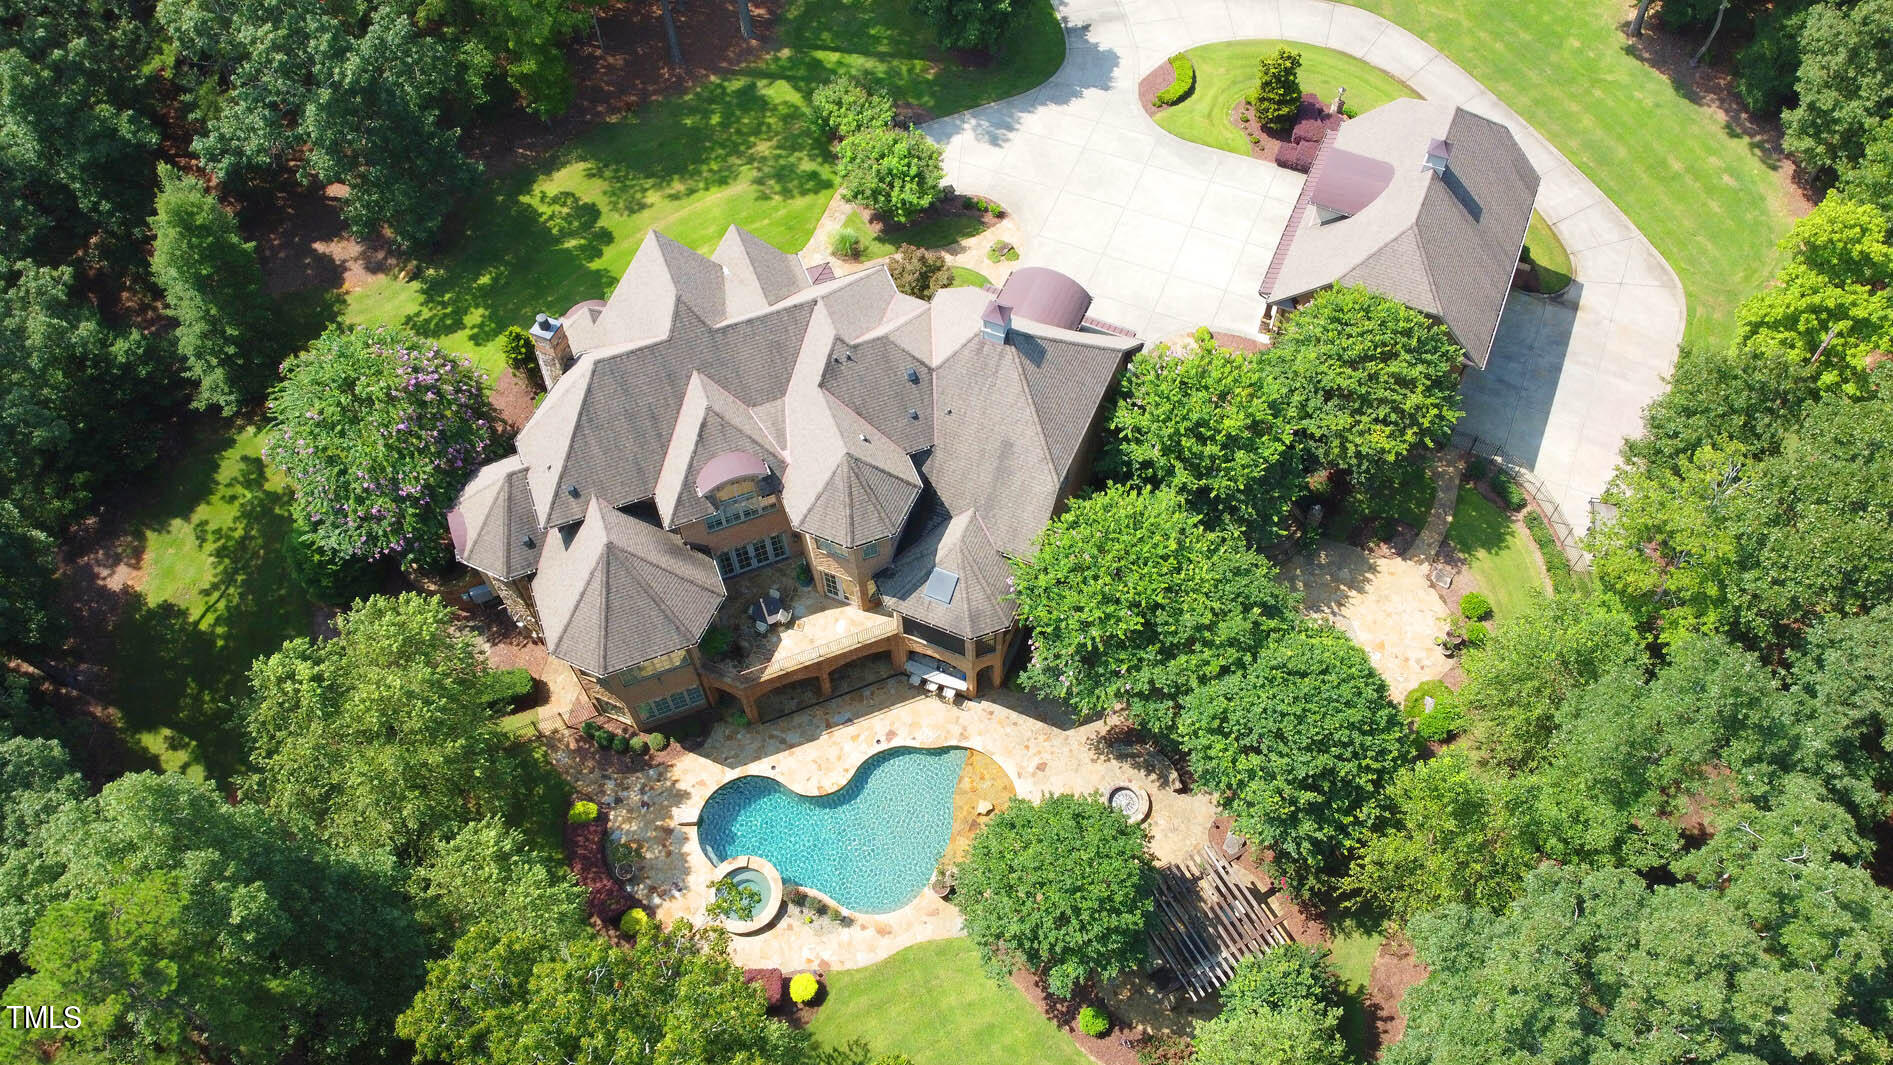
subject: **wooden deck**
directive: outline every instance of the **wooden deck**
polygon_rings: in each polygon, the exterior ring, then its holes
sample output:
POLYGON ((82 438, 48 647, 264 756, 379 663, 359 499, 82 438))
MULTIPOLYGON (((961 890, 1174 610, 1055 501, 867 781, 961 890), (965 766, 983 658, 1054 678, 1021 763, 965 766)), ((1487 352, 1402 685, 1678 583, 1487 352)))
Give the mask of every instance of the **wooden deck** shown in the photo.
POLYGON ((1280 913, 1271 905, 1269 892, 1228 861, 1217 849, 1205 843, 1199 855, 1158 870, 1155 918, 1149 938, 1156 955, 1175 973, 1192 1001, 1207 997, 1229 981, 1240 959, 1291 941, 1280 913))

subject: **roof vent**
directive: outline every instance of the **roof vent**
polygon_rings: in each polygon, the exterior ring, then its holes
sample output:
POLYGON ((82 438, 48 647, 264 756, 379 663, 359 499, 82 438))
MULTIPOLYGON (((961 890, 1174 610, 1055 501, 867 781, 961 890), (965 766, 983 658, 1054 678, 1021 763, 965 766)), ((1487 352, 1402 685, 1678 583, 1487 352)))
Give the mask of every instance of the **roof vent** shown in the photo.
POLYGON ((577 499, 581 495, 579 487, 575 484, 569 484, 566 487, 566 493, 572 498, 577 499))
POLYGON ((549 340, 559 332, 562 326, 562 320, 540 312, 535 318, 534 323, 529 334, 540 340, 549 340))
POLYGON ((919 383, 919 375, 916 369, 912 367, 908 367, 905 372, 905 377, 909 383, 919 383))
POLYGON ((1436 174, 1443 176, 1447 171, 1452 150, 1450 141, 1439 139, 1432 139, 1427 147, 1425 159, 1425 166, 1436 174))
POLYGON ((910 420, 918 420, 920 416, 918 410, 914 408, 910 408, 908 412, 908 416, 910 420))
POLYGON ((860 438, 861 442, 866 443, 871 443, 869 436, 864 433, 860 434, 860 438))

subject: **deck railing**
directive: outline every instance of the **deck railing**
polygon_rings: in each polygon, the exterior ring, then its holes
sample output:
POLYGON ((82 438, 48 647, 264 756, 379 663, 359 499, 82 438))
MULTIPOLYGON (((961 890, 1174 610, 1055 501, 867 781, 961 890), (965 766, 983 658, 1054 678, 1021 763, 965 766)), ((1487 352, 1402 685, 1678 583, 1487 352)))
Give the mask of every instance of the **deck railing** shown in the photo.
POLYGON ((863 645, 885 640, 898 633, 898 621, 892 617, 877 617, 874 623, 842 636, 787 655, 775 657, 767 662, 743 669, 736 669, 714 661, 705 664, 710 671, 725 679, 742 686, 753 685, 769 678, 815 664, 863 645))

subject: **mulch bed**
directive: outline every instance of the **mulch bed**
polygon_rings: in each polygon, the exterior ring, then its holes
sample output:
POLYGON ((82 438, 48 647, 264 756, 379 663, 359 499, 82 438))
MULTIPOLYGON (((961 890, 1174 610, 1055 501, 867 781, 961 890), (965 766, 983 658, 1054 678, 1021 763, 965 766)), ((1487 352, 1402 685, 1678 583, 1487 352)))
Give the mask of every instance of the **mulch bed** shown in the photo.
POLYGON ((1102 1007, 1106 1004, 1082 991, 1070 1001, 1049 995, 1035 975, 1025 969, 1012 973, 1012 981, 1038 1011, 1060 1026, 1079 1048, 1102 1065, 1138 1065, 1137 1046, 1143 1036, 1141 1030, 1130 1028, 1114 1029, 1101 1038, 1088 1037, 1077 1029, 1079 1010, 1086 1004, 1102 1007))
POLYGON ((1156 107, 1153 101, 1157 94, 1169 88, 1175 81, 1175 73, 1167 58, 1139 81, 1137 92, 1138 99, 1146 115, 1154 118, 1157 113, 1165 108, 1156 107))
POLYGON ((1305 174, 1313 163, 1314 154, 1320 143, 1344 121, 1343 116, 1327 109, 1316 94, 1305 92, 1292 129, 1286 134, 1265 128, 1252 117, 1245 120, 1242 115, 1249 110, 1246 100, 1239 99, 1231 108, 1227 120, 1250 141, 1250 153, 1253 157, 1305 174))

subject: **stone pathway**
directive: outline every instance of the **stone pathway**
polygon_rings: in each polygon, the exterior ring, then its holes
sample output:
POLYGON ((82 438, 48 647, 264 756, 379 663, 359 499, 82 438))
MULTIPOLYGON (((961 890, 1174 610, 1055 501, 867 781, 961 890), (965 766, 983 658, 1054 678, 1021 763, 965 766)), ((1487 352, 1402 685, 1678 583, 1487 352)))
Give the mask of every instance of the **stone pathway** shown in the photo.
POLYGON ((1405 557, 1413 562, 1423 564, 1433 561, 1445 537, 1456 505, 1458 491, 1464 468, 1463 456, 1455 451, 1445 450, 1434 453, 1429 460, 1429 472, 1436 487, 1436 495, 1424 527, 1420 530, 1405 557))
POLYGON ((1443 676, 1453 664, 1442 653, 1435 639, 1447 632, 1447 615, 1440 598, 1427 579, 1425 565, 1405 558, 1371 555, 1339 541, 1323 540, 1285 563, 1282 576, 1305 597, 1307 613, 1334 623, 1364 649, 1389 686, 1392 697, 1398 702, 1422 681, 1443 676))
MULTIPOLYGON (((840 789, 863 761, 878 751, 897 746, 964 746, 986 753, 1010 778, 1020 796, 1033 800, 1053 793, 1095 793, 1126 780, 1145 788, 1153 800, 1148 825, 1156 860, 1171 862, 1203 845, 1216 810, 1209 795, 1176 795, 1174 774, 1167 762, 1106 745, 1102 721, 1073 726, 1062 706, 1004 689, 956 708, 914 691, 905 681, 891 679, 761 726, 717 725, 702 747, 667 764, 618 773, 596 771, 556 744, 552 755, 583 796, 601 802, 613 832, 642 846, 645 856, 631 890, 667 921, 680 917, 701 921, 712 867, 699 846, 694 825, 697 811, 716 788, 740 775, 765 774, 806 795, 840 789)), ((806 923, 793 909, 760 935, 732 938, 731 954, 740 966, 795 968, 852 968, 875 962, 913 943, 961 934, 958 910, 924 891, 912 903, 888 915, 855 915, 847 925, 821 919, 806 923)))
POLYGON ((1570 161, 1495 96, 1425 41, 1370 12, 1324 0, 1054 0, 1066 25, 1067 60, 1048 83, 1024 94, 929 123, 923 129, 943 144, 948 179, 959 189, 991 196, 1006 204, 1020 224, 1026 265, 1052 266, 1074 277, 1097 297, 1091 313, 1155 339, 1200 326, 1255 337, 1264 308, 1256 291, 1304 179, 1265 162, 1182 141, 1149 121, 1135 95, 1140 77, 1177 50, 1228 39, 1278 38, 1330 47, 1380 67, 1428 99, 1451 102, 1508 125, 1542 176, 1538 207, 1572 255, 1576 284, 1559 301, 1513 294, 1487 371, 1469 370, 1463 386, 1467 415, 1459 428, 1482 449, 1533 470, 1566 517, 1583 529, 1590 503, 1607 485, 1623 439, 1640 431, 1640 411, 1664 389, 1684 328, 1684 295, 1678 278, 1635 227, 1570 161))

